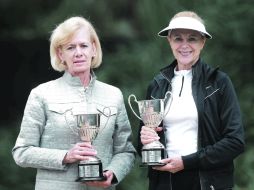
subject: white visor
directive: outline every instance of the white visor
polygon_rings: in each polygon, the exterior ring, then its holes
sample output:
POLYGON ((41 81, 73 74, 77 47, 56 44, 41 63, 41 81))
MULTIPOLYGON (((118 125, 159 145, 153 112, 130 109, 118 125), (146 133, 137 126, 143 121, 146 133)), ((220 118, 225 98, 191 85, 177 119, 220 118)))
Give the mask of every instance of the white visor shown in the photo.
POLYGON ((168 36, 169 31, 171 31, 173 29, 188 29, 198 31, 205 35, 205 37, 211 39, 212 37, 206 30, 204 24, 197 20, 197 19, 189 17, 177 17, 170 21, 169 25, 158 33, 159 36, 164 37, 168 36))

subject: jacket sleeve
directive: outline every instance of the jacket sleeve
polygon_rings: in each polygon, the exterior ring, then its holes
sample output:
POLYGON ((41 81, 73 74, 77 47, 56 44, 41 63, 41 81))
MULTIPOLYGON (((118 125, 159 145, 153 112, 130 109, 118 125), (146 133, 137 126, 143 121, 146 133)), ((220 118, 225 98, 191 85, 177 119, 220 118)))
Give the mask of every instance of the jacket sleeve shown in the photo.
POLYGON ((120 97, 118 104, 119 105, 118 110, 113 138, 113 156, 109 166, 106 167, 105 170, 112 170, 115 176, 115 180, 112 182, 114 183, 118 183, 129 173, 131 169, 134 165, 134 163, 136 151, 132 143, 132 132, 129 120, 127 114, 123 99, 122 93, 118 92, 121 94, 120 97))
POLYGON ((15 161, 19 166, 24 167, 40 168, 61 170, 65 170, 67 166, 61 163, 67 151, 63 150, 42 148, 40 146, 40 140, 45 125, 46 119, 45 110, 44 112, 44 107, 41 96, 40 97, 38 87, 37 89, 32 90, 28 98, 24 112, 19 134, 17 138, 16 143, 12 151, 13 157, 15 161))
MULTIPOLYGON (((204 117, 206 117, 206 122, 203 122, 205 126, 198 126, 206 129, 202 129, 202 137, 201 141, 203 142, 199 151, 193 154, 182 157, 184 163, 185 169, 197 168, 206 169, 214 168, 222 166, 226 164, 231 164, 238 155, 244 151, 244 131, 242 122, 241 113, 237 97, 232 83, 228 76, 224 75, 218 82, 218 94, 216 93, 213 95, 217 95, 216 102, 211 102, 216 105, 210 105, 209 112, 204 117)), ((205 97, 208 98, 214 98, 212 97, 205 97)))

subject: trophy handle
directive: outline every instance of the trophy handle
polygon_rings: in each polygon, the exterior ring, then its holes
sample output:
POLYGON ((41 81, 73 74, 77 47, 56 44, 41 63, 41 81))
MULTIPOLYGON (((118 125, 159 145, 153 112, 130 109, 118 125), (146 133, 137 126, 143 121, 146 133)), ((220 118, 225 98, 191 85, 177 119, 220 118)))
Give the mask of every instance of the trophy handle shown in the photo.
POLYGON ((164 107, 165 113, 164 111, 164 116, 167 115, 168 111, 169 112, 173 98, 172 93, 169 91, 167 91, 164 97, 164 101, 163 99, 164 103, 164 107))
POLYGON ((138 116, 134 110, 131 104, 131 97, 133 97, 135 102, 138 104, 138 102, 134 94, 131 94, 128 98, 128 103, 131 109, 134 114, 138 119, 142 120, 141 117, 138 116))

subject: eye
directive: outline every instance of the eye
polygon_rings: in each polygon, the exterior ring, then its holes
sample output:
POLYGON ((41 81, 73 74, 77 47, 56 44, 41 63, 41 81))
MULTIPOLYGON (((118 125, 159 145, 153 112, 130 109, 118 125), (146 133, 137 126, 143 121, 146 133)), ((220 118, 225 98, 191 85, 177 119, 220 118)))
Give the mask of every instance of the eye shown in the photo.
POLYGON ((193 37, 189 37, 188 40, 188 42, 193 42, 191 43, 196 42, 200 39, 198 37, 194 36, 193 37))
POLYGON ((86 44, 81 44, 80 47, 83 48, 87 48, 89 46, 86 44))
POLYGON ((184 40, 180 37, 176 36, 172 38, 174 39, 173 40, 176 42, 182 42, 184 40))
POLYGON ((72 50, 76 48, 73 46, 68 46, 67 45, 66 50, 72 50))

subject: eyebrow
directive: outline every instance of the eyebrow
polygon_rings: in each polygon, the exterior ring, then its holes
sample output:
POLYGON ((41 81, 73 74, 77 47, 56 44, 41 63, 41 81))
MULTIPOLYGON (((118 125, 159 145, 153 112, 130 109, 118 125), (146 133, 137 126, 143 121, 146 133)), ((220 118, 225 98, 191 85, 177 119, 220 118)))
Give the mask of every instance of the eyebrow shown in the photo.
POLYGON ((74 46, 82 44, 89 44, 89 42, 81 42, 79 43, 67 43, 66 46, 74 46))

